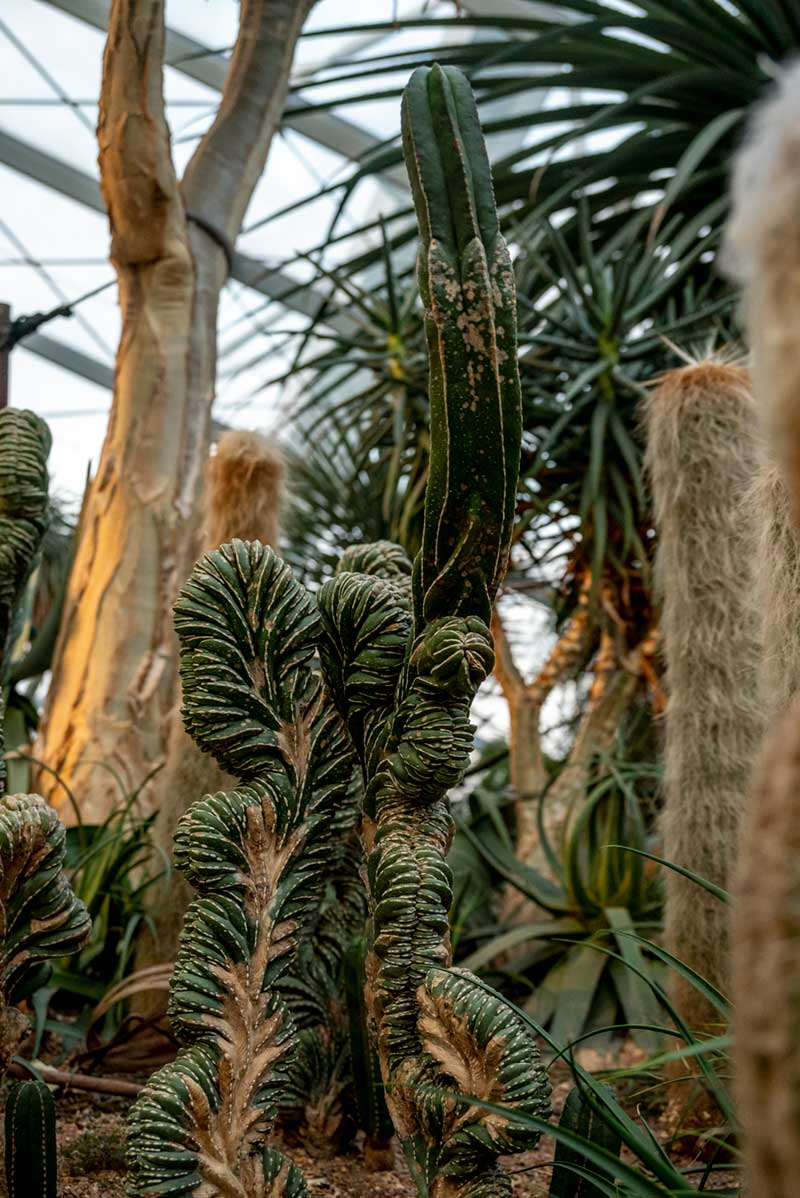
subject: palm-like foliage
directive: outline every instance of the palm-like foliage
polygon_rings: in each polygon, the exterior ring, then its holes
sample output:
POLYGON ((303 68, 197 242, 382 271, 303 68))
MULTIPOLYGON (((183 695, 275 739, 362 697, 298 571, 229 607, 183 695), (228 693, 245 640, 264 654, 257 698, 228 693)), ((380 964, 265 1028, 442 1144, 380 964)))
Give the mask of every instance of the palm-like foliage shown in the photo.
MULTIPOLYGON (((592 205, 596 213, 654 191, 661 193, 664 211, 681 192, 681 210, 698 212, 725 191, 730 153, 739 140, 747 108, 760 97, 779 63, 792 55, 800 43, 800 12, 794 0, 561 0, 543 17, 543 4, 530 2, 531 16, 505 15, 474 17, 467 2, 461 16, 356 25, 323 31, 329 35, 386 32, 423 28, 432 32, 434 44, 395 49, 391 41, 381 54, 358 56, 326 66, 301 81, 304 98, 313 101, 314 91, 336 83, 335 98, 317 101, 319 108, 362 102, 367 95, 384 99, 399 95, 405 74, 434 55, 439 61, 460 66, 470 78, 488 135, 520 130, 536 131, 493 163, 498 203, 504 209, 516 205, 516 214, 563 208, 578 189, 593 183, 592 205), (548 106, 555 90, 564 103, 548 106)), ((351 191, 362 179, 400 162, 400 146, 390 142, 362 162, 336 187, 351 191)))
POLYGON ((645 386, 676 358, 671 339, 698 351, 720 338, 727 339, 732 296, 708 268, 719 236, 712 222, 718 202, 686 223, 679 218, 666 224, 659 237, 647 238, 647 213, 634 214, 611 238, 594 235, 586 207, 578 214, 579 251, 571 250, 562 232, 551 222, 523 249, 516 263, 522 295, 538 296, 545 282, 551 289, 546 303, 531 301, 523 325, 522 368, 526 438, 519 509, 519 537, 527 548, 534 578, 581 580, 588 575, 608 586, 615 607, 640 640, 649 623, 648 575, 650 520, 644 491, 637 415, 645 386))
MULTIPOLYGON (((318 107, 398 95, 408 71, 432 56, 465 69, 475 89, 487 133, 505 135, 493 166, 496 195, 510 242, 517 247, 526 438, 520 516, 537 575, 568 579, 567 599, 584 573, 614 579, 614 591, 640 627, 646 616, 647 519, 643 507, 635 415, 643 384, 671 362, 663 336, 684 348, 707 343, 731 300, 724 284, 710 273, 727 207, 727 168, 749 106, 761 96, 777 64, 800 43, 800 13, 794 0, 638 0, 566 0, 548 17, 533 3, 530 15, 473 17, 466 3, 458 16, 349 27, 348 33, 423 29, 437 46, 384 41, 381 53, 362 54, 302 77, 304 99, 337 92, 318 107)), ((305 556, 328 566, 333 553, 309 552, 308 533, 332 510, 344 541, 388 535, 415 551, 427 448, 423 437, 425 397, 408 249, 415 227, 410 208, 393 212, 389 229, 381 218, 342 234, 334 222, 338 270, 320 269, 334 285, 331 301, 311 330, 327 338, 321 353, 301 359, 311 374, 299 424, 307 447, 325 449, 312 478, 305 464, 290 538, 305 556), (354 315, 361 329, 351 340, 328 332, 327 318, 336 307, 354 315), (362 236, 370 230, 379 236, 365 251, 362 236), (354 247, 350 260, 340 265, 348 243, 354 247)), ((359 182, 400 161, 400 146, 392 140, 359 163, 341 184, 341 212, 359 182)))

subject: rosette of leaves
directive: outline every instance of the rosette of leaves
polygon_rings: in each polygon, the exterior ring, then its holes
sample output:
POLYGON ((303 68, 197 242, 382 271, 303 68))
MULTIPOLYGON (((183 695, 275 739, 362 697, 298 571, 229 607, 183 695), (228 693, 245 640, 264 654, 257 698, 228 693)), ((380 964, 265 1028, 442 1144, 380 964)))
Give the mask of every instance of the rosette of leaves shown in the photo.
POLYGON ((226 771, 242 779, 241 788, 197 800, 182 819, 175 838, 175 862, 199 893, 186 918, 171 989, 170 1020, 184 1046, 176 1061, 153 1076, 134 1107, 130 1121, 129 1148, 134 1193, 150 1195, 236 1195, 240 1198, 292 1198, 307 1193, 301 1173, 265 1142, 288 1085, 290 1057, 297 1047, 297 1031, 282 984, 297 965, 299 944, 315 925, 327 875, 333 817, 346 798, 354 758, 339 716, 324 697, 315 658, 319 619, 313 600, 269 547, 236 541, 201 559, 176 604, 175 621, 180 643, 185 725, 201 747, 213 754, 226 771))
POLYGON ((472 744, 470 702, 493 662, 488 624, 493 596, 506 570, 514 515, 521 437, 513 274, 505 243, 499 233, 488 164, 471 90, 459 72, 436 67, 415 72, 403 98, 404 142, 420 227, 419 284, 425 306, 430 376, 430 463, 421 547, 412 570, 395 549, 379 546, 349 551, 337 575, 320 589, 319 602, 323 621, 322 660, 329 687, 357 748, 365 779, 363 830, 370 897, 371 945, 367 966, 367 993, 390 1111, 420 1195, 435 1198, 507 1198, 511 1179, 497 1167, 497 1155, 535 1144, 539 1134, 515 1121, 513 1112, 543 1115, 549 1108, 549 1089, 533 1039, 513 1008, 469 974, 449 969, 450 874, 444 858, 453 831, 446 791, 463 776, 472 744), (500 1103, 510 1110, 498 1119, 482 1105, 500 1103))

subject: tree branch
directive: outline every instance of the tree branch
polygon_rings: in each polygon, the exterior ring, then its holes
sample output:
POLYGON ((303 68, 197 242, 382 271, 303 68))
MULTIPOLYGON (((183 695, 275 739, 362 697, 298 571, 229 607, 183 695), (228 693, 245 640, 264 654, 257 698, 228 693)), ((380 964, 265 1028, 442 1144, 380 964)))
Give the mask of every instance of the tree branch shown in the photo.
POLYGON ((253 191, 264 168, 273 134, 279 128, 288 89, 289 75, 297 38, 315 0, 242 0, 239 30, 216 117, 197 147, 185 171, 181 187, 187 208, 194 217, 215 229, 218 236, 232 242, 238 234, 253 191))
POLYGON ((111 259, 118 268, 142 265, 170 257, 176 242, 188 254, 183 208, 172 160, 163 97, 164 41, 164 0, 113 0, 104 57, 98 123, 99 160, 101 188, 109 215, 112 236, 111 259))

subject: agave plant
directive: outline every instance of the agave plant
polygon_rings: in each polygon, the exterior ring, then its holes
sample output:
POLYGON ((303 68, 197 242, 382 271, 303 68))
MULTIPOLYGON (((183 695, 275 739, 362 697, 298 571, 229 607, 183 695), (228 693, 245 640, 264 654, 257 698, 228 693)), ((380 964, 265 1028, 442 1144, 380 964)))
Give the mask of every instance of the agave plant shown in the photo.
MULTIPOLYGON (((485 918, 470 930, 469 941, 475 945, 461 963, 512 992, 537 1022, 547 1027, 560 1046, 568 1046, 582 1036, 622 1020, 639 1028, 632 1034, 647 1050, 659 1050, 658 1038, 643 1026, 655 1023, 652 997, 645 981, 620 965, 618 954, 645 974, 658 971, 658 964, 626 935, 659 925, 662 896, 643 855, 650 845, 641 813, 641 789, 652 785, 654 773, 645 763, 629 764, 610 756, 597 762, 584 799, 573 813, 560 844, 551 843, 541 817, 543 802, 539 802, 539 831, 550 870, 546 876, 521 860, 505 824, 499 796, 474 792, 458 812, 457 829, 487 871, 489 881, 503 882, 525 903, 523 919, 508 902, 505 920, 485 918)), ((601 1032, 592 1043, 596 1046, 609 1037, 601 1032)))

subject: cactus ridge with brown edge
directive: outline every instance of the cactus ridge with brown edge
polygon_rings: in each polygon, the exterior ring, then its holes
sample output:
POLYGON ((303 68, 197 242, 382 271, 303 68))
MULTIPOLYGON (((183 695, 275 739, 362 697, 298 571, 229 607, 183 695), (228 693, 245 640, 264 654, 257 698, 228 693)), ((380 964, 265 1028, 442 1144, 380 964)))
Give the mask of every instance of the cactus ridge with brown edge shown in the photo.
MULTIPOLYGON (((0 1075, 6 1068, 16 1045, 17 1025, 23 1019, 13 1006, 47 979, 50 960, 75 952, 87 939, 91 924, 84 905, 73 895, 64 867, 66 833, 56 813, 37 795, 19 794, 0 797, 0 915, 3 934, 0 943, 0 1075)), ((0 685, 6 675, 16 607, 23 588, 33 568, 48 521, 48 483, 47 462, 51 441, 48 425, 32 412, 15 409, 0 410, 0 685)), ((5 787, 2 734, 3 705, 0 701, 0 795, 5 787)))
POLYGON ((470 703, 493 662, 488 622, 496 589, 506 570, 514 515, 521 432, 513 272, 497 219, 486 153, 471 88, 458 70, 436 67, 415 71, 403 98, 403 138, 421 234, 419 274, 429 350, 431 446, 422 549, 414 564, 410 596, 407 565, 400 565, 396 548, 368 547, 348 551, 336 576, 320 590, 322 669, 356 746, 365 776, 364 836, 371 907, 371 951, 368 963, 368 992, 388 1104, 420 1196, 435 1198, 508 1198, 512 1182, 496 1164, 498 1155, 532 1146, 539 1136, 514 1121, 513 1110, 545 1116, 549 1111, 549 1086, 532 1037, 511 1006, 464 971, 450 969, 448 912, 452 887, 445 856, 453 830, 446 792, 462 778, 472 744, 470 703), (444 1094, 445 1090, 506 1107, 505 1118, 444 1094))
MULTIPOLYGON (((8 408, 0 411, 0 682, 5 681, 10 665, 9 655, 13 638, 14 616, 24 586, 35 564, 41 541, 49 521, 47 459, 51 445, 50 429, 42 419, 30 411, 8 408)), ((2 727, 4 705, 0 700, 0 794, 5 786, 5 763, 2 757, 3 748, 2 727)))
POLYGON ((257 543, 234 542, 200 560, 175 606, 175 622, 180 641, 186 730, 229 772, 243 779, 241 788, 197 800, 180 822, 175 840, 175 862, 198 892, 185 921, 171 989, 170 1016, 184 1047, 175 1061, 153 1076, 134 1106, 128 1126, 133 1195, 235 1195, 239 1198, 300 1198, 308 1192, 299 1169, 265 1143, 287 1085, 289 1058, 298 1038, 280 983, 296 961, 299 940, 314 922, 326 876, 334 815, 346 800, 354 758, 339 716, 324 697, 315 658, 319 621, 314 602, 272 550, 257 543))

